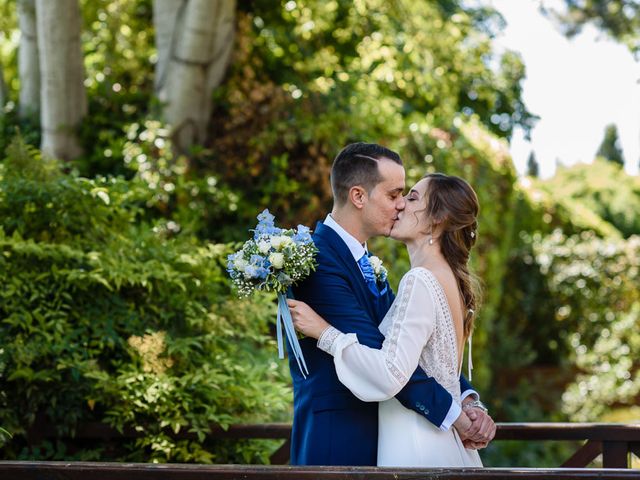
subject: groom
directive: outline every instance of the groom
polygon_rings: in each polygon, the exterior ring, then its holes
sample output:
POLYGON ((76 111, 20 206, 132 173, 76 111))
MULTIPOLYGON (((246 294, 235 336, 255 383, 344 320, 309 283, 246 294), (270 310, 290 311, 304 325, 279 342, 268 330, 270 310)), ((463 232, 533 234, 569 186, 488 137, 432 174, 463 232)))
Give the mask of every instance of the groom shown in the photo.
MULTIPOLYGON (((337 156, 331 169, 331 185, 334 196, 333 210, 323 222, 318 222, 313 238, 318 251, 318 269, 294 290, 295 298, 305 302, 335 327, 346 333, 356 333, 361 344, 380 349, 385 338, 377 328, 393 302, 394 296, 387 282, 376 285, 368 273, 366 243, 372 236, 389 235, 399 212, 404 209, 405 173, 398 153, 376 144, 356 143, 347 146, 337 156)), ((338 380, 331 355, 317 348, 315 339, 305 338, 300 342, 310 374, 303 378, 294 359, 289 361, 294 390, 294 413, 291 455, 291 465, 377 465, 378 403, 360 401, 338 380)), ((402 405, 418 413, 442 430, 449 430, 462 411, 444 388, 418 367, 408 383, 395 397, 402 405)), ((484 446, 493 436, 496 427, 477 399, 477 394, 462 375, 460 381, 464 408, 473 423, 468 432, 460 432, 462 438, 472 439, 476 446, 484 446)))

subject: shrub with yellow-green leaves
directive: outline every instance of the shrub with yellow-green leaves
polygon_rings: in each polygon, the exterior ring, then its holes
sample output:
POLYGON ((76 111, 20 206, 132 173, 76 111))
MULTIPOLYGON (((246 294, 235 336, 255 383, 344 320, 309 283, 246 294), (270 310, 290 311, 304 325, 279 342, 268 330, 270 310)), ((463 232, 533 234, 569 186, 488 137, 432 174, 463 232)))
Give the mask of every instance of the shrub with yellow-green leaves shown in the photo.
MULTIPOLYGON (((90 180, 61 172, 59 166, 17 141, 8 149, 8 157, 0 167, 0 322, 0 364, 3 368, 0 398, 0 425, 15 435, 4 447, 4 458, 70 458, 63 443, 27 445, 24 434, 37 420, 54 425, 61 434, 73 432, 79 424, 91 421, 106 422, 118 428, 132 427, 143 433, 140 439, 119 446, 109 454, 118 459, 209 462, 265 461, 274 446, 263 442, 218 444, 204 438, 210 425, 277 420, 289 409, 290 393, 268 332, 268 321, 273 312, 269 299, 259 297, 248 303, 232 301, 224 264, 231 247, 200 242, 138 221, 139 206, 148 193, 143 182, 101 178, 90 180), (195 431, 199 440, 173 440, 170 432, 195 431)), ((102 449, 79 451, 78 458, 105 458, 102 449)))
POLYGON ((635 405, 640 394, 640 363, 636 354, 640 346, 640 289, 640 236, 634 235, 625 240, 618 238, 600 238, 589 232, 571 236, 567 236, 558 231, 539 241, 535 247, 537 261, 548 282, 550 290, 558 305, 554 320, 561 326, 558 340, 570 346, 572 352, 568 356, 578 369, 578 374, 563 396, 563 411, 576 421, 597 421, 614 407, 635 405))

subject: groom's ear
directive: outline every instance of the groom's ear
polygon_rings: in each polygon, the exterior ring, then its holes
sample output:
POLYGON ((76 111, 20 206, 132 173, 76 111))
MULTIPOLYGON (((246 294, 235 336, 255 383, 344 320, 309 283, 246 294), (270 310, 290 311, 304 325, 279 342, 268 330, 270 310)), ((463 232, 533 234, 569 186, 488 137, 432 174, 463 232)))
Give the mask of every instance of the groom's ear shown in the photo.
POLYGON ((349 201, 353 204, 355 208, 359 209, 363 208, 366 202, 367 198, 367 193, 365 189, 360 186, 352 186, 349 191, 349 201))

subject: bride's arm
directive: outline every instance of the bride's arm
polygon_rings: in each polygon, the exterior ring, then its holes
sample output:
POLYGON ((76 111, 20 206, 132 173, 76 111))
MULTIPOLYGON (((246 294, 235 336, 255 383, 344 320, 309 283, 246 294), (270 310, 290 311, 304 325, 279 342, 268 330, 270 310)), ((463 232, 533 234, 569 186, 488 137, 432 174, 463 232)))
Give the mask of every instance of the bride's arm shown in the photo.
POLYGON ((386 320, 392 322, 380 350, 359 344, 357 334, 343 333, 328 324, 303 302, 289 301, 295 327, 306 335, 319 339, 317 346, 333 356, 338 378, 356 396, 364 401, 382 401, 394 397, 407 383, 416 369, 423 349, 435 327, 435 303, 430 290, 422 278, 414 273, 410 273, 403 278, 396 298, 392 307, 393 311, 391 318, 386 320))

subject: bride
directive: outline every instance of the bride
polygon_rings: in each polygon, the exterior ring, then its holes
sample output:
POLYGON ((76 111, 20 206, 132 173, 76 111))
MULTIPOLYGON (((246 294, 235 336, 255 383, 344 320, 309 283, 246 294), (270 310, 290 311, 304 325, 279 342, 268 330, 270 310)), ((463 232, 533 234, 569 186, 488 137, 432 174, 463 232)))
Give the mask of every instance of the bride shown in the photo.
POLYGON ((318 339, 318 347, 333 356, 338 378, 356 396, 364 401, 379 402, 378 465, 409 467, 483 466, 475 448, 482 447, 462 440, 457 430, 464 432, 471 422, 464 409, 450 430, 442 431, 412 410, 406 409, 394 397, 405 385, 418 365, 446 389, 455 400, 460 398, 460 376, 465 342, 470 339, 473 328, 477 299, 472 278, 468 268, 469 253, 476 240, 477 216, 479 208, 477 196, 468 183, 457 177, 430 173, 417 183, 406 196, 406 208, 400 212, 391 232, 391 237, 406 244, 410 258, 411 268, 402 278, 396 299, 378 328, 386 338, 380 350, 360 344, 356 334, 339 332, 303 302, 288 300, 296 329, 308 336, 318 339))

